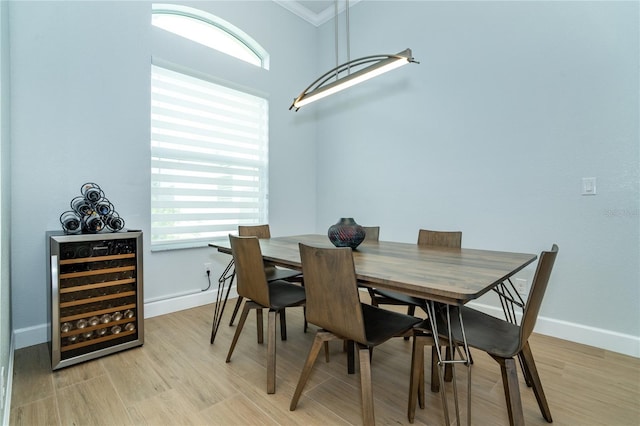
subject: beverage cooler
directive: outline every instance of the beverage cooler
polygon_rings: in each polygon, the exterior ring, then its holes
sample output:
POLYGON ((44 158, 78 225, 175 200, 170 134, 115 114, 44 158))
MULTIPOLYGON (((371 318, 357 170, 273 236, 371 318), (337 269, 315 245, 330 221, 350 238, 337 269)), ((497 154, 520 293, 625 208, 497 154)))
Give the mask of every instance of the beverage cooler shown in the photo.
POLYGON ((47 232, 48 274, 50 281, 49 304, 51 325, 49 335, 49 342, 52 366, 54 370, 141 345, 144 341, 142 242, 142 232, 136 231, 95 234, 66 235, 62 232, 47 232))

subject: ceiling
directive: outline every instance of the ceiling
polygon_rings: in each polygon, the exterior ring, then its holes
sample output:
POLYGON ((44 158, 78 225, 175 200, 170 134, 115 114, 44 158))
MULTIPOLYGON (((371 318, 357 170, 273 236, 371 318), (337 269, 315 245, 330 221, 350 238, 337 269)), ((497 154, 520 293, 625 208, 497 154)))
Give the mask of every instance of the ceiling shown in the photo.
MULTIPOLYGON (((320 26, 335 16, 335 0, 273 0, 274 2, 293 13, 316 26, 320 26)), ((338 13, 344 11, 347 0, 338 0, 338 13)), ((362 0, 349 0, 349 7, 350 7, 362 0)))

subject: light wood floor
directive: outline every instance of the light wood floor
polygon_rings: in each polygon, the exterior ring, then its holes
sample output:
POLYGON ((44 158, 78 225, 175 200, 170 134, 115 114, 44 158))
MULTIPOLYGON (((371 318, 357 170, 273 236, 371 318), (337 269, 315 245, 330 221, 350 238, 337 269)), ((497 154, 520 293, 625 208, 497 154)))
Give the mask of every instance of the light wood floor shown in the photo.
MULTIPOLYGON (((235 327, 227 326, 233 300, 228 306, 215 343, 209 344, 213 304, 145 320, 145 346, 122 352, 51 373, 47 347, 43 344, 17 350, 15 356, 10 421, 11 425, 292 425, 327 425, 360 424, 359 375, 346 375, 346 357, 337 341, 331 348, 331 361, 327 363, 320 357, 296 411, 289 411, 289 405, 304 359, 313 339, 315 328, 303 334, 301 308, 287 310, 288 341, 277 340, 277 394, 266 394, 265 346, 256 343, 255 316, 251 314, 230 364, 224 362, 235 327)), ((535 334, 531 344, 553 417, 555 425, 640 425, 640 359, 535 334)), ((376 420, 378 424, 408 424, 406 413, 411 343, 402 339, 394 339, 376 348, 372 364, 376 420)), ((474 351, 472 407, 473 425, 501 425, 508 423, 498 364, 485 354, 474 351)), ((439 394, 428 392, 426 409, 417 409, 415 425, 441 425, 443 420, 439 394)), ((533 393, 521 382, 525 421, 529 425, 547 425, 538 409, 533 393)), ((466 398, 466 373, 463 368, 457 368, 461 398, 466 398)))

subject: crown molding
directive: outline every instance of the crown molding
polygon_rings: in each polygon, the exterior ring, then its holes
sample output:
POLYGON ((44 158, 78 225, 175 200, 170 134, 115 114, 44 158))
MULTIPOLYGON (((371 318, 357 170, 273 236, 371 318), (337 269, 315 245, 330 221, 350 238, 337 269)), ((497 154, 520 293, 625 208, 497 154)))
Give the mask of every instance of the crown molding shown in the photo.
MULTIPOLYGON (((305 20, 318 27, 332 19, 335 15, 335 6, 332 4, 322 11, 317 13, 312 11, 303 5, 304 1, 282 0, 272 0, 277 4, 305 20)), ((338 13, 342 13, 345 9, 346 2, 341 1, 338 5, 338 13)), ((350 0, 349 2, 350 8, 362 0, 350 0)))

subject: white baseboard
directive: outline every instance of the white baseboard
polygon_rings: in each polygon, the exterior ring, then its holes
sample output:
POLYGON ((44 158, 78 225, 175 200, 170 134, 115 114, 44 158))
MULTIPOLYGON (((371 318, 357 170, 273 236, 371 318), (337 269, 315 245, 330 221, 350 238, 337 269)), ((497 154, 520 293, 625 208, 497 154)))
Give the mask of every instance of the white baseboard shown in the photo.
POLYGON ((9 426, 10 415, 11 401, 12 392, 13 374, 14 363, 15 343, 15 339, 12 332, 9 353, 9 362, 7 368, 6 375, 5 394, 0 402, 2 405, 2 426, 9 426))
MULTIPOLYGON (((640 358, 640 337, 607 330, 540 316, 536 324, 535 332, 538 333, 604 349, 638 358, 640 358)), ((216 302, 217 289, 210 291, 186 294, 179 294, 168 298, 146 301, 144 306, 146 319, 216 302)), ((16 349, 42 343, 47 341, 47 324, 14 330, 16 349)), ((472 302, 470 306, 491 315, 500 317, 502 313, 501 308, 472 302)), ((237 297, 235 286, 230 293, 229 298, 237 297)))
MULTIPOLYGON (((144 314, 145 318, 150 318, 200 306, 216 302, 217 290, 211 290, 203 292, 175 295, 172 297, 155 300, 145 301, 144 307, 145 311, 144 314)), ((233 298, 237 297, 237 293, 235 287, 230 290, 229 298, 233 298)))
MULTIPOLYGON (((583 325, 541 316, 539 316, 537 320, 534 332, 578 343, 596 347, 615 352, 635 357, 640 359, 640 337, 583 325)), ((474 302, 470 302, 469 306, 493 316, 504 318, 503 312, 501 308, 474 302)))
POLYGON ((15 350, 30 346, 46 342, 48 341, 48 324, 42 324, 38 325, 14 330, 15 342, 15 350))

